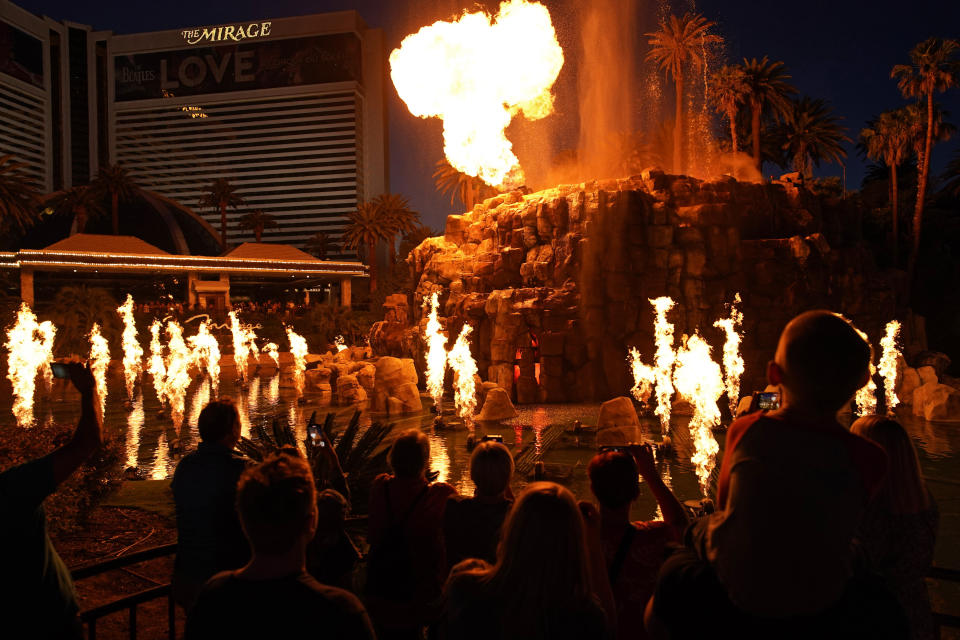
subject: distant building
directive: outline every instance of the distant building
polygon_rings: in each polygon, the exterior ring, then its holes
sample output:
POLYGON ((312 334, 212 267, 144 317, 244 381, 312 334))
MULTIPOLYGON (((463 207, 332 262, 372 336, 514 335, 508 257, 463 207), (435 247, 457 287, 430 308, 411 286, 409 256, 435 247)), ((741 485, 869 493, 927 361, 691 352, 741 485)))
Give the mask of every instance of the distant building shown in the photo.
POLYGON ((228 242, 234 245, 253 238, 253 232, 239 229, 237 221, 243 214, 258 208, 276 217, 280 226, 265 233, 265 240, 302 246, 314 233, 326 231, 335 245, 357 203, 389 190, 386 150, 385 55, 382 31, 368 28, 358 14, 352 11, 125 35, 37 17, 4 0, 0 1, 0 155, 9 152, 26 163, 47 192, 87 183, 103 163, 119 163, 128 169, 142 187, 191 208, 219 230, 219 212, 198 206, 204 187, 217 178, 228 178, 248 204, 238 211, 228 210, 228 242))

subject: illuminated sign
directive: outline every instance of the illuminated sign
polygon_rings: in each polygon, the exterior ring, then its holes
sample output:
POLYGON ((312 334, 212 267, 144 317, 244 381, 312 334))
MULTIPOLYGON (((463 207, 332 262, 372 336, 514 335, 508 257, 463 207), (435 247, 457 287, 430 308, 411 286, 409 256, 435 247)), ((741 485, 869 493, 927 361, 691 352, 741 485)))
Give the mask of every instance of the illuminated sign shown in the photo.
POLYGON ((188 29, 180 32, 187 44, 193 45, 203 42, 239 42, 243 40, 270 36, 272 22, 261 22, 244 25, 232 25, 208 28, 188 29))

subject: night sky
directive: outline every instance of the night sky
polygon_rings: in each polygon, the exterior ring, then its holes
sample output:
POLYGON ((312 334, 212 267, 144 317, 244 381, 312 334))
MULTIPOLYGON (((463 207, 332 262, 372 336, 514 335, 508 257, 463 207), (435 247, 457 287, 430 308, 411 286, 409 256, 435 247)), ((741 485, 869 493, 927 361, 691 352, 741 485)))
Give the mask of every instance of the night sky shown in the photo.
MULTIPOLYGON (((804 94, 829 100, 844 120, 848 136, 854 139, 866 120, 879 112, 905 104, 888 72, 894 64, 908 62, 909 48, 929 36, 960 37, 960 3, 953 0, 897 2, 890 0, 810 0, 794 3, 753 0, 695 0, 696 8, 720 25, 717 31, 727 39, 727 50, 731 63, 746 57, 769 57, 786 62, 794 85, 804 94)), ((163 3, 110 0, 21 0, 15 3, 32 12, 59 20, 69 20, 122 34, 349 9, 356 9, 370 26, 384 28, 391 49, 407 34, 434 20, 452 16, 458 9, 475 7, 477 3, 454 0, 257 0, 169 0, 163 3)), ((446 215, 453 212, 448 200, 435 193, 431 176, 434 164, 442 153, 440 122, 412 118, 389 86, 391 189, 408 196, 428 224, 440 230, 446 215)), ((866 167, 849 144, 846 177, 848 189, 858 188, 866 167)), ((960 123, 960 89, 939 98, 955 124, 960 123)), ((934 171, 940 171, 959 142, 955 139, 934 149, 934 171)), ((824 165, 820 175, 841 175, 839 165, 824 165)), ((555 12, 554 22, 561 26, 566 18, 555 12)), ((767 175, 777 169, 766 167, 767 175)), ((557 2, 546 1, 552 9, 557 2)))

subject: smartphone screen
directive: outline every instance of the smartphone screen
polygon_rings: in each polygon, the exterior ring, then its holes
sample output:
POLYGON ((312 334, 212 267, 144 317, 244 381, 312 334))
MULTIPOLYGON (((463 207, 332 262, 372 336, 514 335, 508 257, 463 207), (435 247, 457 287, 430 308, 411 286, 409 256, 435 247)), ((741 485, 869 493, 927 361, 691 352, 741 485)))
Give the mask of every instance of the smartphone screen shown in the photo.
POLYGON ((758 394, 757 405, 760 410, 776 410, 780 408, 780 392, 766 392, 758 394))
POLYGON ((311 442, 316 443, 320 441, 321 446, 323 443, 320 437, 319 426, 315 424, 309 424, 308 427, 308 434, 311 442))
POLYGON ((70 376, 69 369, 67 365, 63 363, 53 362, 55 363, 51 363, 51 370, 54 378, 63 379, 68 379, 70 376))

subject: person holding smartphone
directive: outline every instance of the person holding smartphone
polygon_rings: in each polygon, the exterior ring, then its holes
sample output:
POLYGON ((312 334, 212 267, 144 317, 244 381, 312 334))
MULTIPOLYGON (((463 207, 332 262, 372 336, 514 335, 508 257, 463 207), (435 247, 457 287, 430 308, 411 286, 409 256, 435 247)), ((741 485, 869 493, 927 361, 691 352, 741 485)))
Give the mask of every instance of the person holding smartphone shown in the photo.
POLYGON ((64 364, 72 384, 80 394, 80 418, 72 437, 67 443, 49 454, 0 473, 0 548, 4 551, 2 577, 4 597, 0 599, 0 616, 4 621, 5 637, 16 638, 82 639, 83 634, 78 615, 78 606, 70 573, 56 551, 48 535, 43 500, 51 494, 102 446, 102 426, 97 410, 95 383, 89 366, 78 363, 64 364))

